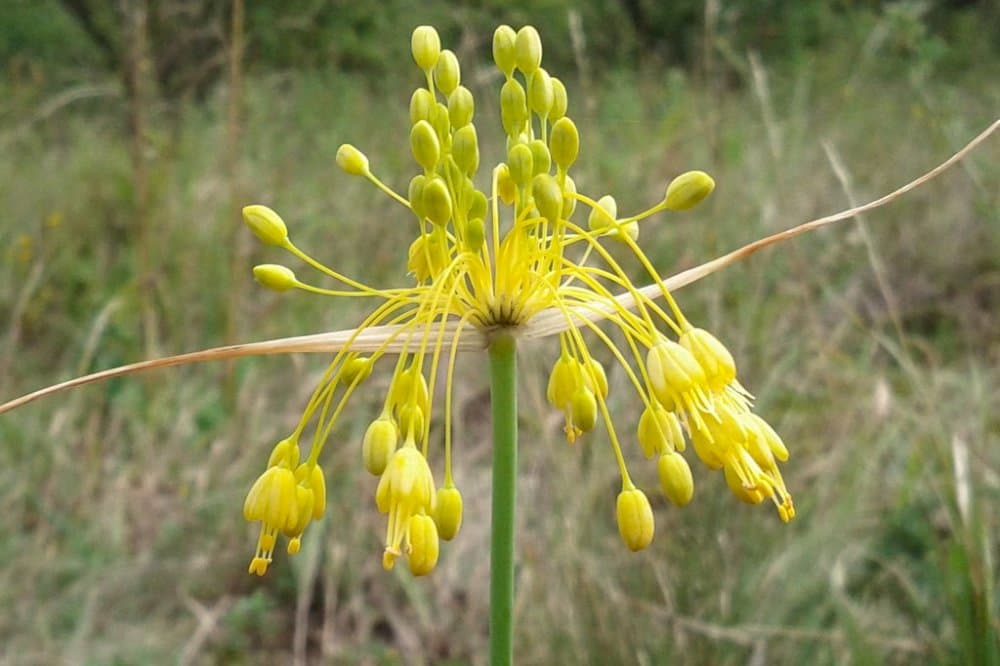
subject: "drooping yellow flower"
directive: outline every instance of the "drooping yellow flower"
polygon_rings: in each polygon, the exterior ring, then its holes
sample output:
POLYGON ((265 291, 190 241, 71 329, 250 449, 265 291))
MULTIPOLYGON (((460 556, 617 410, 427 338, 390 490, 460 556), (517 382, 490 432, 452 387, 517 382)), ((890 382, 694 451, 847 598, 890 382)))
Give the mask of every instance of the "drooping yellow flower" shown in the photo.
POLYGON ((647 496, 632 483, 608 404, 609 383, 605 369, 592 352, 594 340, 620 368, 645 409, 635 432, 646 457, 656 456, 662 491, 677 506, 688 504, 694 491, 690 468, 681 455, 689 438, 697 456, 711 468, 723 469, 727 483, 742 500, 757 502, 771 497, 784 521, 795 514, 776 463, 788 453, 771 427, 751 412, 752 396, 740 385, 732 356, 715 336, 691 325, 639 245, 640 228, 657 212, 690 210, 711 193, 715 182, 703 171, 690 171, 671 179, 660 202, 635 215, 621 215, 612 195, 592 197, 578 191, 569 171, 582 152, 577 127, 569 116, 565 87, 542 67, 542 45, 536 29, 500 27, 494 35, 493 55, 504 78, 500 91, 500 116, 506 137, 507 157, 489 172, 486 190, 476 181, 480 160, 473 95, 461 82, 460 63, 431 27, 421 26, 413 32, 412 53, 427 82, 411 95, 409 146, 418 170, 402 196, 379 179, 365 154, 348 143, 337 151, 336 162, 346 174, 367 179, 412 214, 414 238, 406 256, 412 284, 398 289, 378 289, 362 284, 318 262, 293 244, 282 217, 262 205, 249 206, 243 211, 248 225, 264 243, 282 248, 337 283, 334 289, 305 284, 285 267, 268 263, 254 270, 260 284, 279 291, 294 289, 335 296, 369 297, 378 301, 370 315, 347 337, 313 395, 290 440, 296 442, 308 423, 317 420, 306 471, 299 475, 288 454, 270 466, 248 495, 248 519, 262 521, 262 535, 250 570, 263 574, 279 531, 291 536, 290 553, 313 515, 316 461, 348 398, 383 357, 396 356, 382 413, 368 427, 361 447, 364 467, 380 477, 375 503, 388 518, 383 564, 388 568, 405 556, 414 575, 427 574, 438 560, 438 538, 453 539, 461 524, 462 500, 451 473, 451 381, 462 335, 474 331, 487 338, 499 331, 517 336, 543 321, 559 331, 560 351, 548 381, 548 403, 565 414, 565 437, 572 443, 603 425, 623 482, 616 509, 621 536, 631 550, 646 548, 654 536, 653 514, 647 496), (439 440, 431 437, 434 387, 440 365, 445 364, 443 436, 444 484, 437 492, 430 463, 439 440), (648 274, 654 290, 637 288, 604 244, 624 244, 648 274), (618 342, 596 323, 602 319, 619 332, 618 342), (573 220, 579 207, 585 224, 573 220))

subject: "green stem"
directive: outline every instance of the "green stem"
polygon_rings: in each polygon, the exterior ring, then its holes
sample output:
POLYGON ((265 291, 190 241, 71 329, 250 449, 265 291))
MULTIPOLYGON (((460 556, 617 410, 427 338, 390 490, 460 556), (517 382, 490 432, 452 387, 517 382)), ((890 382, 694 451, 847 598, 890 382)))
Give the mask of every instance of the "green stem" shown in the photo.
POLYGON ((513 662, 514 543, 514 525, 517 459, 516 347, 514 339, 506 334, 493 339, 489 349, 491 396, 494 446, 491 539, 490 624, 489 637, 491 666, 510 666, 513 662))

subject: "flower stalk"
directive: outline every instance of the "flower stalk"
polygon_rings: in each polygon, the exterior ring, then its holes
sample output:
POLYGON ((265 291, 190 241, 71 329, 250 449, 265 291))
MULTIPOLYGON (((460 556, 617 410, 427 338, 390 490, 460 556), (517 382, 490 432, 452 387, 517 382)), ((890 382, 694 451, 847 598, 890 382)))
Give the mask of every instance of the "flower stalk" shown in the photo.
POLYGON ((492 493, 489 652, 491 666, 505 666, 513 663, 513 629, 515 524, 517 455, 516 343, 508 333, 495 337, 489 347, 489 360, 493 432, 492 493))

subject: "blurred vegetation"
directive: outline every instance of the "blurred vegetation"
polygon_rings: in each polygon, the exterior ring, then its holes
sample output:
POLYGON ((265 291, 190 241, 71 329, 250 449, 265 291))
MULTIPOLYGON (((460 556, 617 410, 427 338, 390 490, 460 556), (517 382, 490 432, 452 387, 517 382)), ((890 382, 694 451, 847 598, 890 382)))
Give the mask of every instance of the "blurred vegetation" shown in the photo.
MULTIPOLYGON (((499 160, 488 41, 497 22, 536 24, 546 44, 545 65, 566 81, 584 145, 576 180, 584 190, 614 193, 625 212, 658 200, 669 177, 689 167, 709 170, 720 185, 710 201, 690 214, 650 221, 639 238, 663 272, 675 272, 755 238, 889 191, 941 161, 995 118, 1000 104, 1000 20, 996 2, 611 2, 546 2, 384 3, 378 13, 348 2, 254 0, 245 7, 245 52, 233 70, 233 3, 220 1, 11 0, 0 5, 0 184, 6 211, 0 224, 0 399, 83 372, 155 354, 346 327, 359 319, 365 304, 264 293, 253 286, 248 267, 278 257, 247 242, 236 213, 240 202, 264 202, 283 212, 299 243, 343 271, 381 285, 403 281, 409 222, 394 205, 334 168, 332 155, 343 141, 363 148, 381 177, 401 188, 413 171, 406 143, 408 94, 419 78, 409 63, 409 33, 416 23, 435 23, 463 61, 465 81, 477 95, 484 163, 499 160)), ((1000 479, 1000 151, 995 138, 961 167, 885 209, 773 250, 678 293, 687 313, 727 341, 760 408, 793 449, 787 472, 800 517, 784 527, 769 512, 736 504, 717 475, 695 468, 696 500, 682 511, 657 501, 657 539, 642 555, 624 552, 613 524, 614 475, 600 433, 569 449, 543 400, 550 345, 523 348, 518 641, 522 663, 885 663, 998 664, 1000 479)), ((0 418, 0 661, 12 663, 305 663, 481 663, 486 629, 489 435, 482 358, 466 357, 456 389, 457 480, 468 500, 466 524, 428 580, 380 570, 382 523, 373 506, 374 481, 359 466, 360 439, 388 377, 378 374, 338 428, 328 461, 329 515, 293 561, 280 558, 262 582, 244 573, 255 536, 238 509, 271 444, 293 424, 324 364, 313 356, 190 368, 116 381, 48 400, 0 418)), ((621 372, 611 371, 612 405, 624 435, 639 416, 621 372)), ((656 488, 654 466, 635 466, 642 486, 656 488)))

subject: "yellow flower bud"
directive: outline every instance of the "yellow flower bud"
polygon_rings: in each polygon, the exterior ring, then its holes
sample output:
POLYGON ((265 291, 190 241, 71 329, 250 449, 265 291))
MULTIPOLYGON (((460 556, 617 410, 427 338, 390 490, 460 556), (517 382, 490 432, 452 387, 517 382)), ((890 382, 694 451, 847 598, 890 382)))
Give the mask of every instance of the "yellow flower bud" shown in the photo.
POLYGON ((451 126, 458 129, 467 125, 473 120, 475 104, 473 96, 469 89, 460 85, 453 92, 449 94, 447 105, 451 126))
POLYGON ((551 121, 556 121, 565 116, 568 108, 568 99, 566 90, 564 84, 557 77, 551 77, 551 83, 553 91, 553 101, 548 113, 548 119, 551 121))
POLYGON ((714 336, 703 328, 690 328, 679 337, 679 343, 690 351, 704 371, 710 388, 720 393, 736 379, 736 372, 735 361, 726 347, 714 336))
POLYGON ((707 383, 704 372, 692 354, 680 344, 662 337, 658 342, 651 347, 647 355, 646 364, 654 394, 663 406, 669 410, 679 409, 684 407, 689 399, 707 383))
MULTIPOLYGON (((395 407, 407 404, 415 404, 425 415, 429 410, 429 391, 427 382, 422 373, 422 369, 419 364, 415 363, 408 368, 399 373, 393 380, 391 388, 390 404, 395 407)), ((407 430, 400 424, 400 430, 405 435, 407 430)))
POLYGON ((539 68, 535 73, 530 82, 529 87, 529 101, 531 110, 538 114, 541 118, 546 118, 552 106, 554 95, 552 81, 547 71, 543 68, 539 68))
POLYGON ((435 28, 431 26, 419 26, 413 31, 411 39, 411 52, 418 67, 426 72, 432 69, 436 64, 441 52, 440 38, 435 28))
POLYGON ((374 363, 371 358, 362 356, 357 356, 345 362, 340 372, 340 381, 348 385, 361 383, 371 375, 373 369, 374 363))
POLYGON ((574 195, 578 194, 574 179, 567 175, 565 179, 563 190, 563 209, 562 214, 564 219, 569 219, 575 210, 577 202, 574 195))
POLYGON ((469 206, 467 213, 467 217, 471 219, 479 218, 480 219, 485 219, 487 212, 488 201, 485 193, 479 190, 474 190, 468 201, 469 206))
POLYGON ((549 152, 548 147, 545 142, 539 139, 534 139, 528 145, 532 153, 533 161, 533 174, 549 174, 551 163, 551 156, 549 152))
POLYGON ((451 195, 443 178, 437 177, 429 180, 425 185, 422 193, 424 214, 433 223, 443 227, 450 220, 452 213, 451 195))
POLYGON ((367 429, 363 439, 362 452, 364 467, 370 473, 379 477, 385 470, 390 458, 395 451, 398 443, 398 433, 396 425, 388 417, 382 417, 372 422, 367 429))
POLYGON ((546 395, 548 401, 554 408, 562 410, 567 409, 573 396, 582 384, 582 376, 579 362, 567 355, 561 355, 554 365, 550 374, 546 395))
POLYGON ((662 492, 667 499, 676 506, 682 507, 687 505, 693 497, 693 478, 689 465, 681 455, 671 450, 662 454, 658 461, 658 473, 662 492))
POLYGON ((411 97, 409 110, 411 126, 422 120, 430 121, 436 104, 433 94, 427 88, 417 88, 413 93, 411 97))
POLYGON ((506 134, 510 137, 516 137, 523 131, 528 119, 528 113, 526 103, 526 95, 524 89, 516 79, 510 79, 503 84, 501 91, 501 119, 506 134))
POLYGON ((553 224, 557 224, 561 217, 563 201, 562 192, 554 177, 547 173, 541 173, 533 177, 532 184, 532 194, 535 206, 541 215, 553 224))
POLYGON ((410 245, 408 253, 408 268, 420 283, 438 275, 449 263, 448 249, 444 238, 435 233, 421 235, 410 245))
POLYGON ((461 527, 463 512, 463 500, 459 491, 454 485, 448 485, 437 491, 434 510, 434 520, 437 526, 439 536, 448 542, 456 536, 461 527))
POLYGON ((437 87, 445 97, 451 94, 458 86, 460 82, 460 66, 457 58, 454 52, 448 49, 445 49, 441 51, 434 70, 434 76, 437 87))
POLYGON ((307 473, 303 473, 303 479, 312 490, 314 495, 312 515, 313 520, 319 520, 325 514, 326 498, 326 490, 325 477, 319 465, 313 465, 307 473))
POLYGON ((608 394, 608 382, 606 374, 602 365, 597 359, 590 357, 581 368, 585 385, 595 393, 603 398, 607 398, 608 394))
POLYGON ((654 535, 654 519, 651 507, 647 497, 642 491, 636 488, 624 490, 617 496, 616 514, 620 535, 629 549, 634 552, 644 549, 651 543, 654 535))
POLYGON ((598 207, 591 210, 588 220, 588 226, 589 230, 595 233, 600 233, 617 224, 617 203, 613 196, 606 195, 597 200, 598 207))
POLYGON ((336 154, 336 162, 341 169, 349 175, 362 176, 369 174, 369 163, 367 158, 364 154, 351 144, 343 144, 339 148, 336 154))
POLYGON ((527 74, 531 74, 539 69, 542 58, 542 44, 539 34, 535 28, 529 25, 523 27, 517 32, 515 42, 515 61, 518 69, 527 74))
POLYGON ((516 195, 517 186, 511 176, 510 170, 507 164, 503 163, 498 166, 497 177, 497 191, 502 202, 506 205, 513 205, 516 195))
POLYGON ((426 172, 433 172, 440 158, 441 148, 438 136, 433 127, 428 121, 420 120, 412 127, 410 135, 410 142, 412 154, 419 165, 424 168, 426 172))
POLYGON ((408 525, 407 541, 409 546, 409 552, 407 556, 410 571, 415 576, 421 576, 429 574, 435 568, 439 554, 439 542, 437 528, 432 518, 423 514, 411 516, 408 525))
POLYGON ((426 217, 423 206, 423 189, 427 181, 426 175, 420 174, 411 179, 408 188, 408 198, 412 211, 421 219, 426 217))
POLYGON ((473 175, 478 169, 480 156, 479 151, 477 134, 474 125, 468 124, 454 132, 452 143, 452 155, 457 165, 464 175, 473 175))
POLYGON ((677 416, 654 402, 646 408, 640 418, 637 430, 637 438, 645 457, 649 459, 658 454, 674 450, 684 451, 685 447, 683 432, 677 416))
POLYGON ((715 185, 714 181, 709 175, 702 171, 689 171, 673 179, 667 187, 664 203, 667 209, 675 211, 683 211, 693 207, 709 196, 714 189, 715 185))
POLYGON ((590 432, 595 428, 598 414, 598 406, 594 392, 590 388, 584 387, 580 387, 573 395, 571 399, 570 413, 572 424, 582 432, 590 432))
POLYGON ((485 225, 482 217, 475 217, 468 220, 465 226, 463 241, 463 245, 466 250, 472 252, 479 252, 482 248, 485 241, 485 225))
POLYGON ((279 215, 271 209, 262 205, 251 205, 243 208, 242 212, 244 221, 258 238, 266 244, 274 246, 282 246, 287 242, 288 236, 287 227, 279 215))
POLYGON ((272 450, 268 462, 268 467, 279 465, 294 469, 298 464, 300 452, 297 439, 293 437, 289 437, 278 442, 272 450))
POLYGON ((632 221, 622 224, 617 221, 617 205, 615 199, 610 195, 605 195, 598 200, 598 208, 592 209, 588 219, 588 228, 595 234, 609 233, 611 238, 620 242, 625 242, 625 236, 634 241, 638 238, 638 222, 632 221))
POLYGON ((575 125, 569 117, 562 117, 553 124, 550 137, 550 151, 553 159, 561 170, 566 171, 577 159, 579 152, 579 134, 575 125))
POLYGON ((511 179, 518 187, 525 187, 531 180, 533 176, 533 157, 530 148, 524 144, 518 143, 509 150, 507 162, 511 179))
POLYGON ((442 153, 446 153, 450 151, 451 147, 451 127, 448 109, 446 105, 439 102, 436 104, 432 115, 431 124, 438 138, 440 147, 442 153))
POLYGON ((504 73, 508 78, 511 76, 516 65, 515 50, 515 46, 517 34, 509 25, 501 25, 496 30, 493 37, 493 43, 492 48, 494 61, 500 71, 504 73))
POLYGON ((296 285, 297 281, 295 275, 292 270, 284 266, 275 264, 262 264, 254 267, 253 272, 255 279, 262 285, 270 289, 281 292, 290 289, 296 285))
POLYGON ((409 437, 419 442, 424 441, 424 433, 426 422, 425 413, 420 406, 406 403, 397 406, 397 415, 400 431, 405 437, 409 437))

